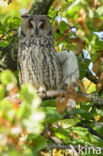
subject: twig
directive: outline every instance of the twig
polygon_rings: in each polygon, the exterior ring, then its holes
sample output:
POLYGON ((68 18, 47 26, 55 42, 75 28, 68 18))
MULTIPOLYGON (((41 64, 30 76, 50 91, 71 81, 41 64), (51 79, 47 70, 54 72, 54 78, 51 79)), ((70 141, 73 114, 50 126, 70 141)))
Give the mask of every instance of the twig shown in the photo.
POLYGON ((53 23, 55 19, 58 15, 59 13, 62 9, 61 7, 56 13, 56 14, 52 19, 52 23, 53 23))
POLYGON ((92 82, 96 84, 97 84, 98 79, 96 78, 97 77, 92 75, 94 74, 90 73, 92 72, 88 70, 86 73, 86 78, 90 80, 92 82))
POLYGON ((102 99, 99 95, 95 94, 89 94, 81 92, 77 92, 78 94, 87 98, 88 98, 88 101, 95 103, 93 104, 103 105, 103 97, 102 99))
MULTIPOLYGON (((11 29, 4 33, 0 38, 0 40, 5 40, 5 39, 3 39, 5 35, 6 35, 12 31, 14 31, 14 30, 17 31, 17 29, 11 29)), ((7 39, 6 40, 7 40, 7 39)))
POLYGON ((1 39, 2 41, 6 41, 13 38, 15 35, 16 37, 16 34, 6 39, 1 39))

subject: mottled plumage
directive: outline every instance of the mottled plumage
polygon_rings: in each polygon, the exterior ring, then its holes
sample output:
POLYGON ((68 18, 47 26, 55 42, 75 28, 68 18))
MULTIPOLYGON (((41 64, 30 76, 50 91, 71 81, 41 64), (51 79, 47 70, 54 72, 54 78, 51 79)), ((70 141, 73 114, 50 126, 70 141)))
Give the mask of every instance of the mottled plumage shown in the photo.
POLYGON ((52 28, 49 19, 46 15, 31 15, 33 16, 28 15, 24 15, 24 18, 22 23, 19 29, 19 38, 18 59, 18 64, 20 76, 19 76, 21 84, 28 82, 33 84, 36 89, 39 90, 45 90, 58 89, 60 87, 62 88, 65 83, 69 86, 71 82, 76 82, 76 78, 80 77, 79 76, 79 72, 78 65, 76 57, 72 51, 69 52, 67 51, 60 52, 56 54, 54 46, 54 38, 52 28))
POLYGON ((53 33, 52 30, 48 17, 44 15, 35 15, 31 16, 24 16, 24 19, 19 30, 19 39, 18 58, 18 65, 20 72, 20 82, 23 83, 28 82, 32 83, 37 90, 41 89, 42 88, 45 90, 56 89, 60 83, 61 81, 62 75, 61 70, 58 59, 56 58, 55 54, 53 33))

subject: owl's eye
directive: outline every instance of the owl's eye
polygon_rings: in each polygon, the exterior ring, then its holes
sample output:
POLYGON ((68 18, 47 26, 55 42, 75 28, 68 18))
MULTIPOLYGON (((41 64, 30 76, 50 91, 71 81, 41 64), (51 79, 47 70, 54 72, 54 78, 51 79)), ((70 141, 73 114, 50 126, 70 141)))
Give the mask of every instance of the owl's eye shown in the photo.
POLYGON ((40 29, 44 29, 45 25, 45 21, 43 20, 41 21, 39 22, 41 22, 39 27, 40 29))

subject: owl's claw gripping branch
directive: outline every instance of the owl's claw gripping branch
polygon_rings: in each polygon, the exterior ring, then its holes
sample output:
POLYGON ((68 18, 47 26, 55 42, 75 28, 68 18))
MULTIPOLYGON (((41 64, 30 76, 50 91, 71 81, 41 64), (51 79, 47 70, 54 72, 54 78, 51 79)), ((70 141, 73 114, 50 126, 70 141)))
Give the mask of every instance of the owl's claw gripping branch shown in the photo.
POLYGON ((68 84, 66 83, 64 83, 63 88, 64 90, 68 88, 68 84))
POLYGON ((46 93, 46 89, 44 87, 40 87, 38 91, 37 89, 37 93, 39 96, 39 94, 46 98, 47 97, 46 93))
POLYGON ((46 89, 44 87, 40 87, 38 91, 37 89, 37 94, 44 94, 42 95, 46 96, 46 89))

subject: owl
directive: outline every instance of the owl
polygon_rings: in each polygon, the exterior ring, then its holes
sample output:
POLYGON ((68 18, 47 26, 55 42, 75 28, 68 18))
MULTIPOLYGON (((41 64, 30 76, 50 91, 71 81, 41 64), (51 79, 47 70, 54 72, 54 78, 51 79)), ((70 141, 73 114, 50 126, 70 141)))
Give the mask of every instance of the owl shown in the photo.
POLYGON ((79 73, 77 60, 76 57, 72 51, 68 52, 69 51, 65 51, 57 53, 55 52, 53 31, 51 25, 49 21, 49 17, 45 15, 25 15, 24 14, 22 23, 19 29, 18 35, 19 39, 18 56, 19 80, 20 79, 21 84, 29 82, 30 83, 39 91, 56 90, 62 88, 65 83, 69 86, 71 82, 75 82, 77 77, 79 77, 79 73))
POLYGON ((48 17, 44 15, 31 15, 33 16, 28 15, 24 15, 23 18, 24 18, 22 23, 19 29, 19 39, 18 58, 18 65, 20 73, 19 77, 20 79, 21 84, 28 82, 32 84, 37 90, 41 90, 43 91, 47 90, 56 89, 60 83, 61 82, 62 74, 58 58, 56 56, 54 45, 53 33, 50 22, 49 21, 49 17, 48 17))

